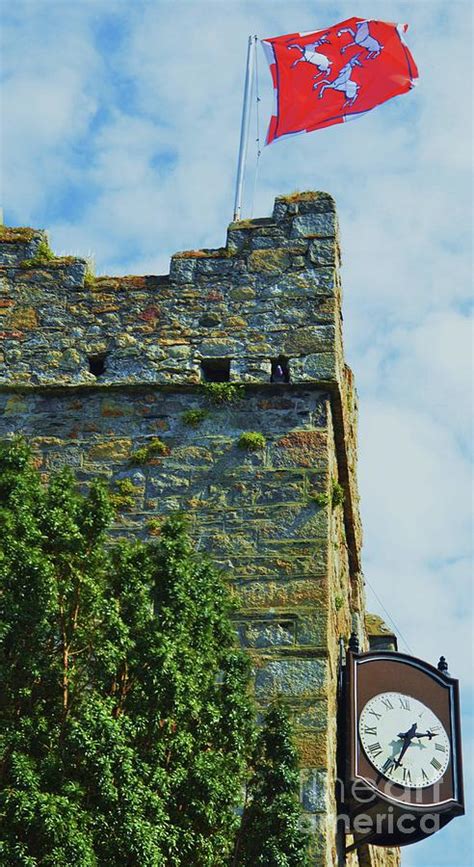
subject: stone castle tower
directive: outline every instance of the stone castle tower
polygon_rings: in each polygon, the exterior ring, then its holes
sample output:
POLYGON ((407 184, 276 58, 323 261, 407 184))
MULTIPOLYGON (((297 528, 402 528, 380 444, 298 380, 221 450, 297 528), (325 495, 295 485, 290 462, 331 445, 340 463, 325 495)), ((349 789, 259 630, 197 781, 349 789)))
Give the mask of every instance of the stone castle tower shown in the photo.
MULTIPOLYGON (((336 836, 337 714, 339 639, 356 630, 363 648, 391 640, 376 618, 366 618, 360 562, 361 533, 356 478, 356 400, 351 373, 343 361, 337 221, 334 202, 326 193, 302 193, 276 199, 272 217, 231 224, 224 249, 190 251, 172 256, 169 276, 92 278, 82 258, 50 258, 44 232, 0 227, 0 436, 19 431, 32 441, 44 473, 69 464, 85 487, 94 476, 109 479, 119 513, 113 535, 154 536, 163 515, 178 508, 187 512, 197 544, 208 551, 229 578, 239 604, 238 632, 253 660, 255 699, 264 706, 278 696, 292 711, 301 762, 301 803, 312 829, 314 865, 339 865, 336 836), (221 382, 217 389, 202 382, 221 382)), ((397 852, 364 846, 347 858, 347 865, 397 865, 397 852)))

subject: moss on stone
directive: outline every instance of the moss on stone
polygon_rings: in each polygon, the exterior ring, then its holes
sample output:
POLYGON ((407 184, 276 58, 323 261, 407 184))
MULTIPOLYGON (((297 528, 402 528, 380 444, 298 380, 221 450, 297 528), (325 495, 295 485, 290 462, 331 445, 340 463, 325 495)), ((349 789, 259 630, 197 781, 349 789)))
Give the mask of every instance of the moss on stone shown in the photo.
POLYGON ((327 193, 319 191, 300 191, 296 190, 291 193, 287 195, 282 195, 277 197, 278 201, 292 202, 303 201, 313 201, 319 198, 323 198, 327 199, 330 198, 327 193))
POLYGON ((9 227, 0 225, 0 243, 10 243, 14 244, 19 243, 28 243, 38 236, 38 231, 28 227, 9 227))
POLYGON ((166 456, 170 454, 170 449, 160 438, 156 437, 151 440, 150 442, 133 452, 130 459, 131 463, 141 465, 148 464, 159 458, 166 456))
POLYGON ((254 272, 261 273, 278 274, 288 269, 292 263, 287 249, 277 249, 266 249, 253 251, 249 256, 248 262, 249 270, 254 272))
POLYGON ((110 496, 112 506, 117 511, 130 511, 134 508, 136 503, 135 498, 139 492, 133 483, 129 478, 116 481, 114 490, 110 496))
POLYGON ((233 255, 225 246, 220 248, 212 249, 205 249, 187 250, 176 253, 173 256, 174 259, 192 258, 227 258, 233 255))
POLYGON ((374 637, 377 636, 390 636, 394 634, 392 629, 388 626, 380 616, 368 612, 365 616, 365 625, 368 636, 374 637))
POLYGON ((17 307, 12 313, 9 319, 9 323, 12 328, 20 330, 28 330, 36 328, 38 324, 38 318, 36 310, 32 307, 17 307))
POLYGON ((91 460, 108 460, 119 461, 129 456, 131 443, 130 439, 112 439, 96 444, 90 449, 89 456, 91 460))
POLYGON ((181 417, 183 424, 193 427, 196 427, 207 418, 209 414, 206 410, 200 409, 190 409, 183 413, 181 417))
POLYGON ((238 443, 239 448, 250 451, 257 451, 265 448, 266 444, 266 438, 261 432, 246 432, 241 434, 238 443))

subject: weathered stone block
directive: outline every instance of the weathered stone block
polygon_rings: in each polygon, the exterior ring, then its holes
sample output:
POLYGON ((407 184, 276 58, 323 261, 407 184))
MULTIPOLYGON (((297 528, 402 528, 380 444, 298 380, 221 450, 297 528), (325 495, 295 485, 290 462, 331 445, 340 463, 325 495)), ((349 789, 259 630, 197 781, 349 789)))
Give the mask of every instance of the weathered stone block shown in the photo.
POLYGON ((271 249, 256 250, 249 255, 248 262, 248 266, 250 271, 266 273, 267 274, 279 274, 283 271, 289 269, 291 263, 289 253, 284 249, 279 249, 269 248, 271 249))
POLYGON ((326 435, 318 431, 291 431, 276 441, 270 452, 270 464, 277 468, 289 467, 310 469, 324 471, 326 467, 328 445, 326 435))
POLYGON ((304 382, 317 379, 320 381, 332 381, 337 375, 337 355, 333 352, 326 352, 322 351, 308 355, 292 360, 292 372, 297 380, 304 382))
POLYGON ((295 624, 294 620, 276 619, 237 623, 239 638, 243 646, 252 648, 281 647, 292 646, 295 642, 295 624))
POLYGON ((318 266, 335 265, 337 261, 337 247, 333 240, 326 240, 318 238, 317 240, 311 240, 309 246, 309 258, 311 262, 318 266))
POLYGON ((298 617, 296 643, 302 646, 310 646, 319 648, 323 648, 327 646, 328 618, 328 613, 326 605, 323 609, 317 609, 313 614, 302 614, 298 617))
POLYGON ((327 662, 323 659, 306 659, 293 658, 275 661, 271 661, 257 671, 255 679, 255 691, 258 699, 266 699, 275 698, 279 696, 286 697, 302 698, 322 694, 327 686, 327 662))
MULTIPOLYGON (((327 588, 324 582, 313 579, 308 579, 294 579, 241 581, 236 584, 235 591, 242 609, 251 609, 258 610, 273 609, 296 610, 305 606, 313 606, 318 608, 322 613, 328 610, 327 588)), ((321 555, 327 557, 327 548, 321 550, 321 555)))
POLYGON ((195 274, 196 266, 196 258, 172 257, 170 265, 170 281, 174 283, 192 283, 195 274))
POLYGON ((334 213, 323 213, 319 214, 313 213, 308 213, 296 216, 292 224, 291 236, 296 238, 303 237, 311 237, 315 236, 322 237, 335 237, 336 233, 336 218, 334 213))
POLYGON ((318 812, 326 812, 328 805, 327 776, 326 770, 313 768, 306 766, 304 770, 300 772, 301 779, 302 801, 304 809, 311 813, 318 812))
POLYGON ((331 325, 326 325, 322 326, 317 326, 298 328, 293 330, 285 338, 283 344, 283 352, 288 355, 308 355, 331 350, 334 345, 335 339, 335 328, 331 325))
POLYGON ((95 444, 88 452, 88 457, 93 460, 120 461, 130 457, 132 442, 130 438, 125 439, 113 439, 95 444))

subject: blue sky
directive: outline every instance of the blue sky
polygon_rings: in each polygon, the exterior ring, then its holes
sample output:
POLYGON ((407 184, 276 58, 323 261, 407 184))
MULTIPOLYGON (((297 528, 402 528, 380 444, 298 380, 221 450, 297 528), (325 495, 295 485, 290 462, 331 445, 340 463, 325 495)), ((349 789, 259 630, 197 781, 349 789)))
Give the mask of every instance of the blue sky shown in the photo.
MULTIPOLYGON (((460 677, 465 718, 465 751, 469 752, 473 702, 470 573, 472 537, 470 481, 472 465, 471 278, 472 17, 468 0, 393 2, 279 2, 124 0, 20 0, 3 6, 3 198, 6 223, 47 228, 54 251, 95 257, 97 273, 167 273, 171 254, 180 249, 222 245, 232 212, 247 35, 266 37, 321 28, 354 15, 409 23, 407 39, 420 69, 419 87, 355 122, 278 142, 263 151, 252 215, 269 215, 275 195, 306 189, 326 189, 337 198, 342 237, 346 355, 356 375, 360 400, 360 486, 365 535, 364 561, 369 609, 382 613, 371 586, 395 620, 412 653, 434 662, 444 653, 454 676, 460 677)), ((457 819, 430 841, 404 849, 404 865, 459 867, 472 863, 467 819, 457 819)), ((272 107, 272 88, 262 51, 259 58, 262 138, 272 107)), ((251 143, 244 216, 250 213, 254 162, 251 143)), ((472 763, 466 761, 466 777, 471 776, 472 763)))

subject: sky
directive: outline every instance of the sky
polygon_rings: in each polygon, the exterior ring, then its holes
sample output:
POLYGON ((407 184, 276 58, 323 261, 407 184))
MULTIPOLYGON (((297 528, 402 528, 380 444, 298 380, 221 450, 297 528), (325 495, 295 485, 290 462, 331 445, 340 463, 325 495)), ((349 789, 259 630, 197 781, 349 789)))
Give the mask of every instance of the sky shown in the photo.
MULTIPOLYGON (((181 249, 222 246, 232 216, 246 47, 250 33, 263 38, 324 28, 354 15, 409 24, 406 38, 420 70, 419 87, 351 123, 284 140, 262 149, 257 181, 254 185, 256 125, 252 126, 243 216, 270 215, 275 195, 321 188, 335 195, 341 228, 346 356, 356 376, 360 408, 359 477, 365 540, 363 556, 369 610, 394 618, 401 648, 436 664, 441 653, 447 657, 452 675, 461 679, 466 783, 472 778, 473 659, 470 615, 472 608, 472 325, 471 288, 472 13, 469 0, 438 0, 330 2, 323 0, 212 0, 75 0, 4 0, 1 5, 3 53, 2 84, 2 194, 5 224, 47 228, 54 252, 93 257, 97 274, 167 274, 171 255, 181 249)), ((462 867, 473 863, 468 819, 456 819, 431 840, 404 849, 405 867, 462 867)), ((274 98, 263 51, 258 58, 260 136, 263 141, 274 98)))

